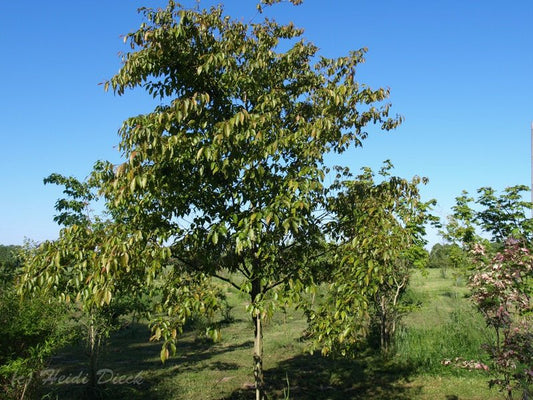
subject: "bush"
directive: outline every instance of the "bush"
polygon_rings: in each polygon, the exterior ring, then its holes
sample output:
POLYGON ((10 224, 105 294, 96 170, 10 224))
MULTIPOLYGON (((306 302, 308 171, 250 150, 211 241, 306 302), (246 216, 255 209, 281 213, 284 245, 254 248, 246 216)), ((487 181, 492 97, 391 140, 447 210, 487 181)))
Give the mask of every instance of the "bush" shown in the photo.
POLYGON ((20 266, 20 260, 17 253, 22 249, 18 246, 10 246, 0 245, 0 284, 3 288, 8 285, 12 282, 18 267, 20 266))
POLYGON ((23 399, 36 385, 37 380, 33 378, 35 373, 45 365, 46 361, 53 353, 72 339, 74 334, 68 323, 67 318, 68 313, 65 306, 45 297, 37 297, 29 299, 21 299, 16 293, 13 287, 8 287, 0 290, 0 384, 7 398, 14 398, 23 399))

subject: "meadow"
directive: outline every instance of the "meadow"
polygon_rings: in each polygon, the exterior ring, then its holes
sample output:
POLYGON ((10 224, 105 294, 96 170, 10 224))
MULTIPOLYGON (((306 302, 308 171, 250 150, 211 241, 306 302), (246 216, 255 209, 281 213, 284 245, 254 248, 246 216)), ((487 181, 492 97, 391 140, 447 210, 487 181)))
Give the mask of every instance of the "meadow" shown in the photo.
MULTIPOLYGON (((358 399, 373 400, 384 399, 415 400, 489 400, 503 399, 503 395, 495 389, 489 390, 487 382, 489 377, 487 372, 460 368, 462 360, 482 360, 485 356, 480 348, 482 343, 490 339, 490 333, 466 297, 467 289, 461 279, 450 275, 445 276, 440 269, 429 269, 426 274, 414 273, 406 297, 415 308, 404 317, 398 336, 395 356, 385 360, 368 344, 355 359, 334 359, 307 352, 305 336, 306 320, 301 312, 293 310, 276 313, 265 327, 264 369, 269 399, 358 399), (452 360, 454 365, 443 365, 444 360, 452 360)), ((160 343, 149 342, 150 333, 146 326, 136 321, 127 320, 124 327, 112 335, 101 358, 99 394, 100 398, 157 399, 216 399, 233 400, 254 398, 252 368, 253 337, 249 315, 245 312, 246 298, 231 288, 227 292, 228 305, 222 325, 221 341, 214 342, 203 334, 206 322, 201 316, 191 323, 178 342, 177 354, 163 365, 159 357, 160 343)), ((87 357, 81 345, 66 349, 53 358, 42 375, 34 377, 40 383, 39 398, 54 399, 82 398, 84 391, 83 380, 87 357)))

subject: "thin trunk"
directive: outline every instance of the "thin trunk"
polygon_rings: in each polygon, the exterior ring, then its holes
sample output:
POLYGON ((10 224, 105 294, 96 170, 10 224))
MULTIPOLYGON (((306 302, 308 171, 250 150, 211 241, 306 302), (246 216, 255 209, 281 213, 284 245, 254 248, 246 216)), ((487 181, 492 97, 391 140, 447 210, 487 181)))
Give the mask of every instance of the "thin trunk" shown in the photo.
POLYGON ((395 287, 396 287, 391 303, 387 303, 387 298, 385 294, 380 298, 381 317, 380 321, 381 327, 381 351, 385 356, 389 356, 392 350, 396 327, 396 321, 398 317, 397 306, 403 289, 407 283, 407 279, 405 276, 400 283, 394 278, 395 287))
POLYGON ((255 323, 254 353, 254 375, 256 391, 256 400, 265 400, 264 386, 263 363, 263 348, 262 327, 261 314, 259 313, 254 317, 255 323))
POLYGON ((380 301, 381 312, 380 325, 380 345, 381 351, 383 355, 388 355, 390 341, 388 329, 388 324, 389 322, 387 316, 387 307, 385 298, 383 296, 380 301))
POLYGON ((95 325, 95 322, 91 319, 89 330, 89 388, 94 392, 97 386, 97 367, 99 344, 99 339, 97 329, 95 325))
MULTIPOLYGON (((263 338, 261 312, 257 311, 253 314, 254 329, 255 327, 254 344, 254 374, 256 394, 256 400, 265 400, 266 398, 264 388, 263 361, 263 338)), ((261 292, 260 280, 255 278, 252 282, 252 292, 251 294, 252 304, 254 303, 261 292)))

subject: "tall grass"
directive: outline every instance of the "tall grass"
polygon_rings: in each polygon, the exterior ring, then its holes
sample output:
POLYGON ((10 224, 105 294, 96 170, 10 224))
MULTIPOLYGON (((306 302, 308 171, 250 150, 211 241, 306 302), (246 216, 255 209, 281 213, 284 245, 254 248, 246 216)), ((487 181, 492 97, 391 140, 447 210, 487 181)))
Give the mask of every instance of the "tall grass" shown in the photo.
POLYGON ((485 322, 461 291, 454 290, 453 279, 449 279, 449 287, 444 286, 442 280, 438 290, 431 290, 431 286, 435 284, 434 277, 430 277, 425 281, 418 281, 417 287, 413 287, 410 295, 415 299, 419 298, 422 305, 420 309, 414 313, 398 331, 396 346, 398 360, 408 364, 420 373, 429 374, 445 374, 460 375, 465 373, 464 369, 448 365, 443 365, 444 360, 451 360, 453 365, 454 359, 485 361, 486 355, 482 349, 482 344, 492 341, 492 332, 485 326, 485 322))
POLYGON ((397 343, 397 355, 402 361, 406 362, 421 372, 432 374, 440 374, 444 372, 459 373, 459 369, 443 365, 443 360, 453 360, 457 358, 468 360, 483 360, 485 356, 481 348, 482 344, 490 340, 490 335, 476 314, 463 310, 452 312, 449 321, 441 325, 431 327, 425 326, 420 327, 414 326, 404 327, 398 332, 397 343))

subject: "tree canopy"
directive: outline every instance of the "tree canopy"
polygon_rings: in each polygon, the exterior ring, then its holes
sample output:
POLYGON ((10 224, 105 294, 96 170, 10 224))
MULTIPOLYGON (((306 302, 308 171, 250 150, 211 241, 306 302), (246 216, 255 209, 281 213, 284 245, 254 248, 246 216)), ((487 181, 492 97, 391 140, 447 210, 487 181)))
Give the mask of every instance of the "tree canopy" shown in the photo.
POLYGON ((484 239, 496 244, 503 244, 507 239, 512 238, 522 240, 526 243, 530 243, 533 238, 533 218, 530 217, 532 208, 532 203, 523 198, 530 190, 528 186, 522 185, 516 185, 505 188, 501 194, 491 187, 482 187, 477 190, 477 199, 471 196, 465 190, 460 196, 456 197, 456 205, 452 208, 453 212, 442 234, 444 238, 450 242, 469 245, 484 239))

